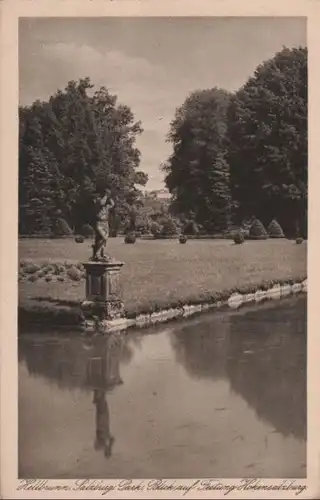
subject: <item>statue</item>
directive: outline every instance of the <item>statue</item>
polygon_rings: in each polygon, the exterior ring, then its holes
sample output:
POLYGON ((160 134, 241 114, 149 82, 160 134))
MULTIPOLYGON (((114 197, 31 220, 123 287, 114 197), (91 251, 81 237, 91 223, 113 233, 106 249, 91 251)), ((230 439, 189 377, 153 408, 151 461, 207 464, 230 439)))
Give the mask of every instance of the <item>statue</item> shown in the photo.
POLYGON ((106 398, 106 391, 99 389, 94 389, 94 393, 93 402, 96 407, 96 436, 94 444, 95 449, 98 450, 103 449, 105 457, 108 458, 111 456, 113 446, 115 439, 110 432, 109 425, 109 421, 110 421, 108 404, 106 398))
POLYGON ((109 235, 109 212, 115 205, 109 189, 104 188, 99 190, 92 206, 93 210, 90 219, 95 232, 95 237, 92 247, 93 251, 89 261, 84 263, 86 283, 85 288, 86 297, 81 306, 83 317, 83 324, 84 330, 88 332, 107 333, 114 325, 110 323, 117 319, 116 325, 124 321, 124 305, 121 296, 122 296, 119 276, 123 263, 118 261, 112 257, 105 254, 105 250, 109 235))
POLYGON ((95 237, 94 244, 92 245, 93 251, 92 256, 90 260, 95 261, 107 261, 112 259, 105 254, 105 250, 107 243, 109 235, 109 212, 115 205, 114 201, 111 197, 111 190, 104 188, 97 192, 97 196, 94 201, 95 213, 94 225, 95 237))

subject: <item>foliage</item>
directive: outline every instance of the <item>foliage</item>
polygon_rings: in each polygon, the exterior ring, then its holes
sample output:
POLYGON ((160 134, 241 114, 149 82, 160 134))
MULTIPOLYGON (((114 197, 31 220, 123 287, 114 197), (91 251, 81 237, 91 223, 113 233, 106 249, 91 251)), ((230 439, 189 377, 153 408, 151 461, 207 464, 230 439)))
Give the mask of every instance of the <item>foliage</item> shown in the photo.
POLYGON ((270 222, 267 231, 270 238, 284 238, 285 236, 281 227, 279 223, 274 219, 270 222))
POLYGON ((179 237, 179 241, 181 244, 185 244, 187 241, 187 236, 185 234, 181 234, 179 237))
POLYGON ((255 219, 255 220, 251 226, 249 232, 249 236, 247 236, 251 239, 267 239, 268 235, 266 230, 261 221, 257 219, 255 219))
POLYGON ((70 227, 66 221, 62 218, 58 218, 54 224, 53 227, 53 232, 54 236, 59 237, 67 237, 72 235, 73 233, 72 229, 70 227))
POLYGON ((161 231, 161 227, 159 223, 155 222, 153 222, 150 227, 150 231, 152 235, 156 238, 160 235, 161 231))
POLYGON ((147 175, 137 170, 140 160, 140 153, 135 144, 136 138, 142 131, 140 123, 135 121, 133 114, 128 106, 117 103, 117 98, 104 87, 94 91, 89 79, 85 78, 78 81, 70 81, 63 91, 59 90, 45 102, 36 101, 30 106, 19 108, 19 232, 23 234, 42 232, 50 233, 57 216, 65 219, 70 226, 77 230, 85 223, 92 223, 94 216, 92 198, 97 187, 108 186, 111 190, 116 203, 117 223, 123 221, 130 207, 134 206, 139 196, 137 184, 146 185, 147 175))
POLYGON ((70 279, 74 281, 79 281, 81 278, 81 273, 79 269, 75 266, 74 265, 67 270, 67 274, 70 279))
POLYGON ((235 244, 243 244, 244 242, 244 234, 240 231, 238 232, 234 235, 233 240, 235 244))
POLYGON ((27 263, 24 265, 23 266, 23 272, 27 274, 33 274, 40 270, 40 266, 38 264, 34 263, 30 262, 32 263, 27 263))
POLYGON ((188 220, 184 223, 183 228, 183 234, 186 235, 198 235, 200 231, 198 224, 193 220, 188 220))
POLYGON ((127 233, 124 240, 126 244, 134 244, 136 241, 136 237, 135 233, 131 232, 132 233, 127 233))
POLYGON ((29 282, 36 282, 38 278, 38 275, 37 274, 33 274, 29 276, 28 279, 29 282))
POLYGON ((163 222, 161 227, 161 231, 160 232, 162 236, 173 236, 177 234, 177 226, 175 222, 171 217, 167 217, 163 222))
POLYGON ((78 243, 83 243, 84 241, 84 237, 82 235, 78 235, 77 237, 76 235, 75 242, 78 243))
POLYGON ((229 132, 228 160, 230 165, 232 196, 238 207, 237 214, 239 219, 254 214, 265 223, 275 216, 288 236, 296 234, 300 230, 306 232, 308 171, 307 114, 307 48, 285 48, 271 59, 258 66, 254 74, 240 90, 231 99, 228 116, 229 132))
POLYGON ((229 92, 216 88, 207 90, 197 91, 189 96, 181 107, 177 109, 174 120, 172 121, 168 139, 173 144, 173 153, 162 167, 166 174, 166 184, 173 197, 172 208, 173 214, 188 216, 193 212, 195 222, 202 225, 207 232, 217 232, 225 230, 229 225, 231 203, 229 166, 226 159, 227 135, 227 115, 230 97, 229 92))

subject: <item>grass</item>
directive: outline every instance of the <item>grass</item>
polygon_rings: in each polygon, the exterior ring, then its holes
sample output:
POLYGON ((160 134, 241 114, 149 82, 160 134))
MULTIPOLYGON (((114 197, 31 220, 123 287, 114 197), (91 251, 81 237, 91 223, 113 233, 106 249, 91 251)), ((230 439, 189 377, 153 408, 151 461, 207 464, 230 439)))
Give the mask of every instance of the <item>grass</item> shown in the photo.
MULTIPOLYGON (((121 275, 125 307, 129 315, 175 306, 181 303, 196 303, 209 300, 219 292, 272 281, 281 281, 306 277, 306 243, 297 246, 293 241, 283 240, 249 241, 239 246, 228 240, 190 240, 184 245, 179 244, 177 240, 149 241, 138 240, 134 245, 126 245, 122 238, 109 239, 108 253, 125 263, 121 275)), ((28 307, 32 304, 43 307, 54 304, 67 308, 80 303, 85 297, 84 281, 68 282, 51 281, 47 282, 43 279, 32 282, 19 282, 19 301, 21 307, 28 307)), ((82 262, 87 260, 91 253, 90 240, 86 240, 84 244, 78 244, 71 240, 46 240, 22 239, 19 243, 19 258, 38 264, 42 264, 82 262)))

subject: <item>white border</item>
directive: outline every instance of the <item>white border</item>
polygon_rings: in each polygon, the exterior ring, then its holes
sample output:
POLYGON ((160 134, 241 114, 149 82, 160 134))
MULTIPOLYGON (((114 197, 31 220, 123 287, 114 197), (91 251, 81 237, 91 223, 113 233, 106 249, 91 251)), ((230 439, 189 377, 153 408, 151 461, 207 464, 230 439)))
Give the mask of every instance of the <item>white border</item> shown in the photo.
MULTIPOLYGON (((248 1, 198 0, 193 2, 188 0, 117 0, 111 1, 89 0, 23 0, 19 2, 12 0, 5 0, 0 4, 1 22, 1 117, 1 148, 1 178, 0 182, 1 224, 1 286, 0 304, 1 338, 1 441, 1 498, 98 498, 102 494, 86 493, 64 493, 16 491, 17 478, 17 359, 16 326, 17 304, 17 222, 18 218, 17 177, 17 156, 18 126, 17 120, 18 100, 18 17, 88 17, 111 16, 258 16, 308 16, 309 80, 309 230, 308 253, 308 464, 307 491, 297 498, 320 498, 319 439, 317 431, 319 420, 319 396, 318 367, 320 358, 319 325, 316 294, 317 284, 320 280, 317 255, 320 230, 320 198, 317 187, 320 183, 320 172, 318 146, 320 135, 318 120, 320 109, 320 71, 319 66, 320 4, 316 2, 290 0, 248 1)), ((246 491, 228 494, 228 498, 289 498, 296 497, 295 493, 264 493, 246 491)), ((130 497, 157 498, 171 498, 178 496, 171 492, 146 492, 131 493, 130 497)), ((198 494, 193 491, 189 493, 189 498, 220 498, 222 493, 198 494)), ((129 496, 118 491, 105 496, 125 498, 129 496)), ((60 484, 70 484, 70 481, 59 481, 60 484)))

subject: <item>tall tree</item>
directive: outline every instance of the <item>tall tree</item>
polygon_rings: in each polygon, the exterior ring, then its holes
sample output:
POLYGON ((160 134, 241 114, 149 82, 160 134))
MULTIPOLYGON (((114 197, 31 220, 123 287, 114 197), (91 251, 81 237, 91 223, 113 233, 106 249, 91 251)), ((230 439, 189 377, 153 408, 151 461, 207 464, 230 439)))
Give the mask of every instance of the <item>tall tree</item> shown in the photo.
POLYGON ((196 222, 201 225, 208 231, 212 232, 224 230, 228 227, 231 201, 229 168, 226 158, 227 113, 230 97, 229 92, 216 88, 207 90, 197 91, 189 96, 181 107, 177 109, 168 137, 173 146, 173 152, 163 168, 166 173, 166 184, 173 197, 172 209, 174 213, 189 218, 194 217, 196 222))
POLYGON ((307 48, 283 48, 283 50, 257 68, 254 74, 232 99, 229 111, 229 137, 228 158, 231 170, 232 193, 239 206, 238 215, 240 219, 247 216, 256 216, 267 225, 275 216, 287 234, 306 231, 308 170, 307 141, 307 48))
MULTIPOLYGON (((137 184, 144 185, 147 181, 147 174, 137 171, 140 161, 140 153, 135 144, 136 137, 142 132, 141 123, 135 121, 133 114, 128 106, 117 104, 117 97, 110 94, 104 86, 95 92, 89 78, 77 81, 70 81, 64 91, 59 90, 46 102, 36 102, 28 107, 21 107, 19 111, 20 121, 20 178, 20 227, 23 232, 33 232, 32 207, 35 197, 40 203, 55 207, 71 226, 76 228, 85 222, 90 222, 90 201, 97 186, 105 185, 111 189, 122 219, 137 201, 139 193, 137 184), (33 188, 36 192, 36 198, 32 193, 33 188)), ((52 225, 54 217, 51 210, 46 219, 48 230, 52 225)))

